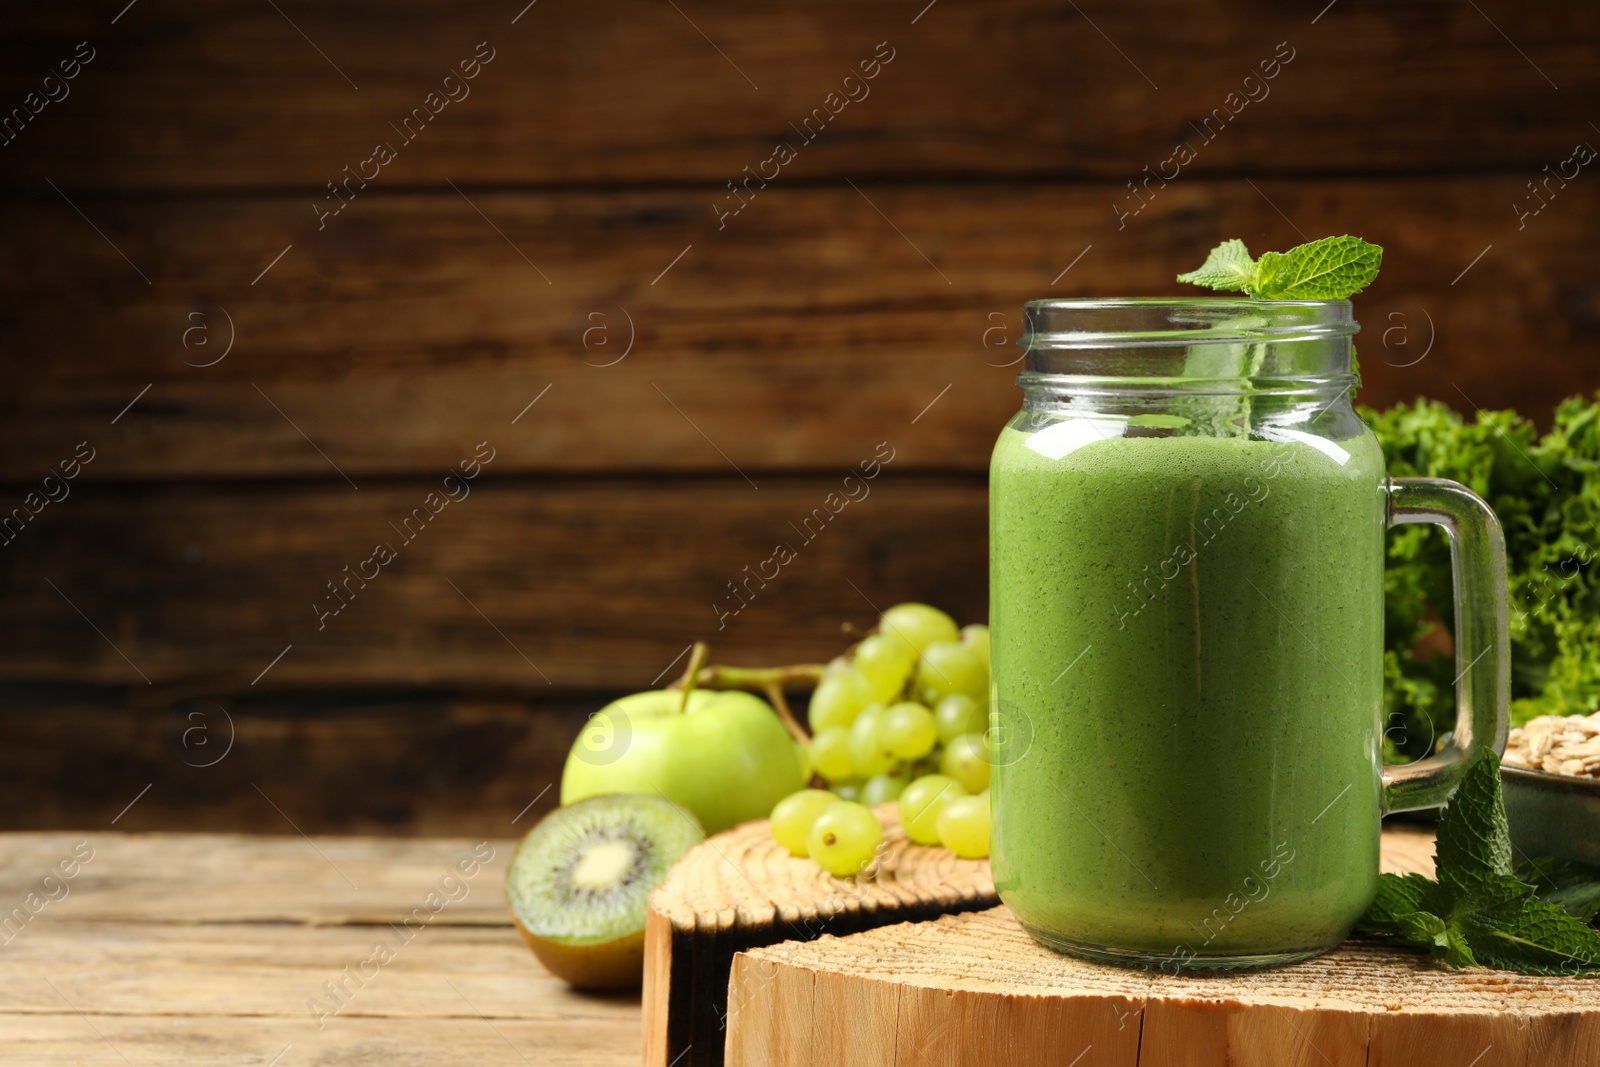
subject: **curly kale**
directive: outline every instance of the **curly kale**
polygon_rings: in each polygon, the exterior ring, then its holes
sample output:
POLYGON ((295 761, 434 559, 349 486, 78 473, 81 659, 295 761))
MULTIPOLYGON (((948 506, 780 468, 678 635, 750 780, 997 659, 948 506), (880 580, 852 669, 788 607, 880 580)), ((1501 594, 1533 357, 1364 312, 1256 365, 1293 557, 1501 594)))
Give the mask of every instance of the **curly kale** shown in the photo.
MULTIPOLYGON (((1539 714, 1591 712, 1600 704, 1600 581, 1595 564, 1600 552, 1600 396, 1593 402, 1574 396, 1558 406, 1552 431, 1541 438, 1532 422, 1511 411, 1482 411, 1470 422, 1440 402, 1421 400, 1383 412, 1361 409, 1381 443, 1390 476, 1443 476, 1463 483, 1485 498, 1501 519, 1507 543, 1514 724, 1539 714)), ((1453 619, 1448 542, 1437 528, 1409 525, 1390 531, 1386 575, 1386 635, 1385 694, 1390 758, 1417 758, 1444 741, 1454 719, 1453 663, 1440 652, 1440 629, 1453 619)))

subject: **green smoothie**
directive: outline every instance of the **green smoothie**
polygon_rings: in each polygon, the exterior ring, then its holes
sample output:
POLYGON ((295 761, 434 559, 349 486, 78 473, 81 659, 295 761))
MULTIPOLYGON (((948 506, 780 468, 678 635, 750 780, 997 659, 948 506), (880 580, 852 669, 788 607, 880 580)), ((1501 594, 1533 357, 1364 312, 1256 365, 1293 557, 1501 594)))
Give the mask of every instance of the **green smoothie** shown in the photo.
POLYGON ((1366 908, 1376 888, 1380 824, 1380 694, 1383 621, 1383 460, 1370 433, 1335 442, 1288 430, 1271 440, 1173 435, 1106 420, 1067 420, 1024 412, 1003 433, 994 452, 991 475, 991 615, 993 670, 1000 729, 993 783, 993 870, 1000 896, 1035 937, 1060 949, 1178 965, 1311 955, 1339 943, 1366 908))

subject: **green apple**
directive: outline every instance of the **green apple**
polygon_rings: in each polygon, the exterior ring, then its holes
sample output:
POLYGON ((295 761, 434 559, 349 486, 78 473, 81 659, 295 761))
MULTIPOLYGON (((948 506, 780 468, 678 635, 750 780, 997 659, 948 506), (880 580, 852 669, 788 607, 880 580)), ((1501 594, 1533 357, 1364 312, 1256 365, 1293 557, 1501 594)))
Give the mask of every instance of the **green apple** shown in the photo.
POLYGON ((805 787, 809 776, 805 755, 767 703, 748 692, 695 689, 682 712, 683 694, 680 690, 647 691, 624 697, 599 710, 582 729, 565 763, 560 798, 563 806, 591 796, 618 793, 660 794, 692 811, 709 835, 753 819, 766 818, 779 800, 805 787))

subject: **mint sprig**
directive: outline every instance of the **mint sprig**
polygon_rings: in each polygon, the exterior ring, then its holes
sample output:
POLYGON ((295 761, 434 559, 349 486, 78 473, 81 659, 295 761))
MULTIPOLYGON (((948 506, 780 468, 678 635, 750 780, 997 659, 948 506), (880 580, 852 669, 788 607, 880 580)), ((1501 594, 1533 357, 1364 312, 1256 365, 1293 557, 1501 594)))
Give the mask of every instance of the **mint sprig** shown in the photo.
POLYGON ((1382 248, 1348 235, 1311 241, 1283 253, 1267 252, 1254 261, 1241 239, 1229 239, 1214 248, 1200 268, 1178 276, 1176 280, 1222 291, 1241 291, 1260 300, 1322 300, 1345 299, 1364 289, 1375 277, 1381 264, 1382 248))
MULTIPOLYGON (((1535 887, 1518 874, 1545 876, 1556 872, 1549 860, 1512 872, 1511 846, 1501 793, 1499 759, 1487 751, 1473 763, 1439 821, 1435 858, 1437 880, 1417 875, 1381 874, 1376 898, 1356 930, 1429 951, 1434 958, 1454 967, 1484 966, 1526 974, 1561 975, 1600 973, 1600 936, 1559 902, 1539 898, 1535 887)), ((1582 883, 1579 874, 1563 869, 1562 888, 1575 891, 1582 883)), ((1588 900, 1570 902, 1583 909, 1588 900)))

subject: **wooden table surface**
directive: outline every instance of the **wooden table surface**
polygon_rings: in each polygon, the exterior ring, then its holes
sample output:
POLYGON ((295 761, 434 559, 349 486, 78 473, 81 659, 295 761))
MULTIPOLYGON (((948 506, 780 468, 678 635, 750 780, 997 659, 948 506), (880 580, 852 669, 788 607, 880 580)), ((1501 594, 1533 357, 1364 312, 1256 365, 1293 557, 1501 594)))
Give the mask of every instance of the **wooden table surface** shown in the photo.
POLYGON ((384 1065, 441 1064, 636 1067, 641 1052, 639 996, 579 996, 545 973, 512 930, 503 908, 502 879, 513 841, 126 834, 0 834, 0 1064, 128 1065, 181 1063, 286 1067, 314 1064, 384 1065), (457 868, 474 869, 474 847, 489 858, 469 878, 457 868))
MULTIPOLYGON (((507 921, 500 887, 514 841, 98 833, 0 834, 0 1064, 128 1065, 186 1063, 267 1067, 326 1064, 395 1066, 439 1064, 635 1067, 640 1061, 641 1025, 639 995, 576 995, 540 968, 507 921)), ((1413 831, 1385 835, 1385 868, 1431 872, 1431 834, 1413 831)))

